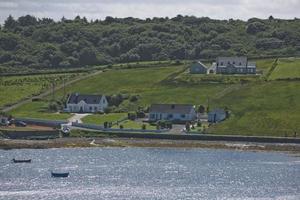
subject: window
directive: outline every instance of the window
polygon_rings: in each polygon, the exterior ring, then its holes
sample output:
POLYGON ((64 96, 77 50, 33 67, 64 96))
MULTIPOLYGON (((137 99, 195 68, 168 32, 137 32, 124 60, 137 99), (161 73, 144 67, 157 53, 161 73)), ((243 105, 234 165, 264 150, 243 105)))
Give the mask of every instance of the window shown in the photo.
POLYGON ((155 114, 150 114, 150 118, 154 119, 155 118, 155 114))
POLYGON ((105 99, 103 99, 103 103, 105 103, 105 99))
POLYGON ((97 107, 94 107, 94 110, 97 111, 98 110, 97 107))
POLYGON ((221 66, 223 66, 223 62, 221 62, 221 66))
POLYGON ((187 115, 183 114, 182 113, 181 118, 185 118, 186 116, 187 115))
POLYGON ((89 107, 90 111, 92 110, 92 106, 89 107))
POLYGON ((173 118, 173 114, 170 114, 169 113, 168 118, 172 119, 170 118, 173 118))

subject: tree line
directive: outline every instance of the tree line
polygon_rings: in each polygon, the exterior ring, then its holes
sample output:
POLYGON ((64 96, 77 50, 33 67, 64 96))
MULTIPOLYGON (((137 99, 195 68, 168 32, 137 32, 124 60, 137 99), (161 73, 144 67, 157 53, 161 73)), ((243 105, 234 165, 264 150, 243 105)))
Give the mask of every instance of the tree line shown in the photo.
POLYGON ((300 20, 296 18, 290 20, 276 19, 271 16, 267 19, 252 18, 246 21, 229 19, 230 20, 216 20, 205 17, 183 16, 179 15, 173 18, 151 18, 144 19, 130 18, 119 18, 107 17, 103 20, 95 20, 89 21, 84 17, 77 16, 73 19, 62 18, 59 22, 49 18, 39 19, 33 16, 27 15, 15 19, 9 15, 0 29, 0 70, 4 71, 8 68, 29 68, 38 69, 61 68, 69 68, 93 65, 158 60, 183 59, 212 59, 218 56, 245 55, 253 57, 266 56, 287 56, 300 54, 300 20))

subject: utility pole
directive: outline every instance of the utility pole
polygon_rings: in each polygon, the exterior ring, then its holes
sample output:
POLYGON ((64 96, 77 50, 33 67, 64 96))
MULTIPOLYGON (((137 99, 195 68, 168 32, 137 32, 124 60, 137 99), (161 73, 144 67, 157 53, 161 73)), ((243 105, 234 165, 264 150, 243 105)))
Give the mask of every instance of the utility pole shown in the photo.
POLYGON ((206 108, 208 114, 209 110, 209 96, 207 94, 207 110, 206 108))
POLYGON ((55 83, 53 79, 52 84, 52 98, 53 102, 55 99, 55 93, 54 95, 55 89, 55 83))
POLYGON ((63 79, 63 100, 65 97, 66 92, 65 87, 65 76, 63 79))

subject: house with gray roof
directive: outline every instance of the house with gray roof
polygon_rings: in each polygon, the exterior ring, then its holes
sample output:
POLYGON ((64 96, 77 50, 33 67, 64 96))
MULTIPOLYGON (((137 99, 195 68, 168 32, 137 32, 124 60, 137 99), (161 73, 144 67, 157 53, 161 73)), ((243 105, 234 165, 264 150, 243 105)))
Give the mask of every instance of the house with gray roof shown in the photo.
POLYGON ((256 74, 256 64, 254 63, 248 62, 248 61, 247 57, 218 57, 215 64, 215 69, 217 74, 256 74))
POLYGON ((189 104, 153 104, 150 106, 149 113, 149 121, 156 122, 154 121, 165 120, 175 122, 186 122, 195 120, 197 115, 196 116, 196 111, 194 106, 189 104))
POLYGON ((72 93, 68 98, 65 111, 66 110, 67 112, 80 113, 87 113, 104 112, 104 109, 108 107, 108 102, 105 96, 106 95, 88 95, 76 93, 72 93))
POLYGON ((190 74, 207 74, 208 67, 201 62, 199 61, 195 62, 193 62, 190 66, 190 74))

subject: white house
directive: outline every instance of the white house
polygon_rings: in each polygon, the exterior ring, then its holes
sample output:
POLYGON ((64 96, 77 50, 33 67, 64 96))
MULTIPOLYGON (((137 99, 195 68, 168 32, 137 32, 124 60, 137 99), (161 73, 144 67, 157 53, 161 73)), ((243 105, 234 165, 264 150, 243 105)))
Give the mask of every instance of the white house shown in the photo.
POLYGON ((87 95, 75 93, 76 94, 71 94, 68 99, 65 110, 68 112, 81 113, 87 113, 104 112, 104 109, 108 107, 108 102, 105 96, 103 95, 87 95))
POLYGON ((195 108, 193 105, 185 104, 152 104, 149 110, 149 121, 155 121, 164 120, 176 122, 184 122, 191 121, 195 120, 197 116, 196 113, 195 108))
POLYGON ((208 122, 213 123, 217 123, 222 121, 226 119, 226 112, 222 109, 216 109, 208 113, 208 122))
POLYGON ((254 63, 248 62, 248 61, 247 57, 218 57, 215 64, 215 72, 218 74, 256 74, 256 64, 254 63))

